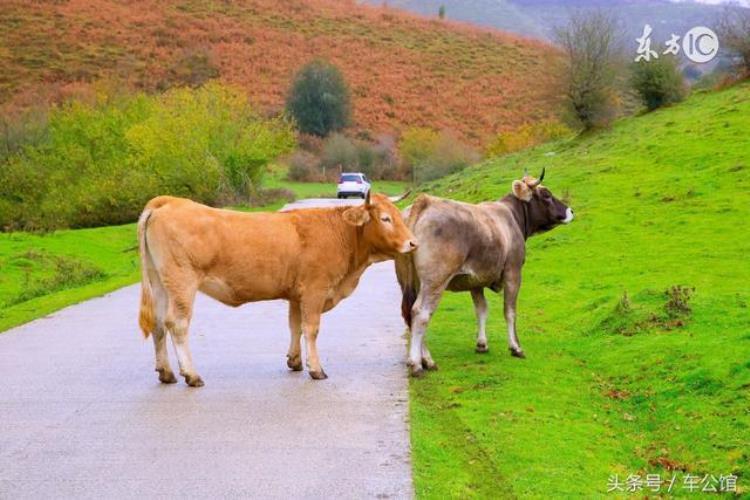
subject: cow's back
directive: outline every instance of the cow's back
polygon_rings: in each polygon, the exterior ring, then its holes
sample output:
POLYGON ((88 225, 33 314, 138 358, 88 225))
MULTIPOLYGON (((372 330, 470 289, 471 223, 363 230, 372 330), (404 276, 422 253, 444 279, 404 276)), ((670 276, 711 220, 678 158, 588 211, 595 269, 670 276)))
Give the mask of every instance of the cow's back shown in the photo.
POLYGON ((292 216, 279 213, 246 213, 213 208, 181 198, 159 197, 146 205, 153 210, 148 222, 147 237, 150 250, 155 256, 158 267, 171 276, 191 275, 200 281, 202 291, 227 304, 236 305, 250 301, 286 297, 294 285, 299 268, 300 243, 292 216))
POLYGON ((427 273, 437 280, 454 276, 448 288, 452 290, 465 290, 480 286, 491 286, 500 279, 509 255, 518 253, 513 251, 518 245, 518 231, 513 222, 512 216, 503 204, 490 202, 476 205, 424 195, 421 195, 410 208, 408 222, 420 245, 413 258, 420 278, 427 273))

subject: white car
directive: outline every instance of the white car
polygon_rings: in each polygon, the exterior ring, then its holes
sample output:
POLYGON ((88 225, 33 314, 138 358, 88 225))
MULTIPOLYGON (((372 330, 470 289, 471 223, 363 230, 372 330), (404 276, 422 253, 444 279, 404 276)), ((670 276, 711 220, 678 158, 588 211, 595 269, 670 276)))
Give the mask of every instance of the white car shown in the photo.
POLYGON ((371 187, 370 182, 364 173, 342 173, 339 179, 337 187, 337 198, 347 198, 350 196, 357 196, 364 199, 371 187))

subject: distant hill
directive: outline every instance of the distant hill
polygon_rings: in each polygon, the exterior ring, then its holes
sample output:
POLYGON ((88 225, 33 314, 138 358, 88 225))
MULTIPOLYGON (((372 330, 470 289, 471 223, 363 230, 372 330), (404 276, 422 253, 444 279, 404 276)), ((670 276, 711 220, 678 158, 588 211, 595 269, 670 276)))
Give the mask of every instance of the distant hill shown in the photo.
POLYGON ((554 27, 565 23, 571 10, 611 9, 623 22, 623 28, 629 40, 641 35, 644 24, 650 24, 654 29, 654 38, 660 42, 669 38, 672 33, 680 34, 697 25, 712 26, 716 17, 722 10, 721 6, 689 1, 675 2, 664 0, 386 0, 366 0, 369 4, 386 5, 391 7, 436 17, 441 4, 446 8, 446 19, 467 22, 478 25, 492 27, 527 36, 552 39, 554 27))
POLYGON ((452 129, 475 144, 495 132, 549 116, 554 108, 549 103, 550 74, 560 55, 544 43, 497 32, 431 20, 393 10, 359 5, 353 0, 249 0, 237 1, 205 0, 167 1, 147 0, 131 3, 109 0, 76 0, 47 2, 5 1, 0 12, 0 102, 8 110, 75 92, 103 77, 127 82, 135 88, 156 91, 177 85, 195 85, 213 77, 243 86, 263 111, 280 110, 293 73, 305 62, 320 56, 340 66, 352 89, 356 127, 373 133, 398 131, 410 126, 427 126, 452 129))

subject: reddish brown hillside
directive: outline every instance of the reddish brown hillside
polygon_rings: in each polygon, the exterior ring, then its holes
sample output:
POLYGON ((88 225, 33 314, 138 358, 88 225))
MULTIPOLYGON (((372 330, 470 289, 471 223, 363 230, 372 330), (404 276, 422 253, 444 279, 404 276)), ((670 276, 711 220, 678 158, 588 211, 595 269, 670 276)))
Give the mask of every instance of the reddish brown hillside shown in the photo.
POLYGON ((242 85, 262 108, 280 109, 292 75, 301 64, 314 57, 325 57, 341 67, 351 86, 354 98, 356 126, 376 132, 398 130, 414 125, 453 129, 476 143, 491 133, 549 116, 552 110, 548 99, 552 69, 560 58, 554 50, 542 43, 384 9, 359 6, 350 1, 318 0, 250 0, 136 1, 82 0, 35 2, 5 0, 0 15, 0 101, 18 106, 44 89, 59 90, 103 77, 119 79, 149 91, 195 82, 214 76, 242 85))

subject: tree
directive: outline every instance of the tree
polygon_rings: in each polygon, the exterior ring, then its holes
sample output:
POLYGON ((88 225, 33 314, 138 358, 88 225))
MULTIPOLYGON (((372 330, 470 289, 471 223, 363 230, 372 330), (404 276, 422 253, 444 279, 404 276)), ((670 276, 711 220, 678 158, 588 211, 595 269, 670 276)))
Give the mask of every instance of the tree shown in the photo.
POLYGON ((575 13, 571 15, 568 25, 555 29, 555 37, 566 56, 566 68, 564 76, 565 94, 568 106, 574 117, 586 130, 608 124, 615 116, 617 107, 615 103, 617 71, 622 61, 618 22, 614 17, 601 11, 575 13))
POLYGON ((340 71, 333 64, 320 60, 314 60, 301 68, 295 78, 287 96, 286 107, 288 112, 295 120, 300 131, 322 137, 326 136, 330 133, 344 128, 350 124, 351 118, 351 110, 349 92, 347 85, 340 71))
POLYGON ((443 4, 441 4, 439 8, 438 15, 441 20, 445 18, 446 10, 445 5, 443 4))
POLYGON ((718 23, 718 35, 722 45, 735 57, 737 62, 736 66, 744 76, 750 76, 750 9, 746 9, 738 7, 732 7, 725 10, 718 23))
POLYGON ((631 74, 631 84, 633 88, 640 97, 645 106, 651 111, 666 105, 681 101, 685 94, 685 85, 676 58, 664 55, 650 61, 643 60, 633 63, 631 74))

